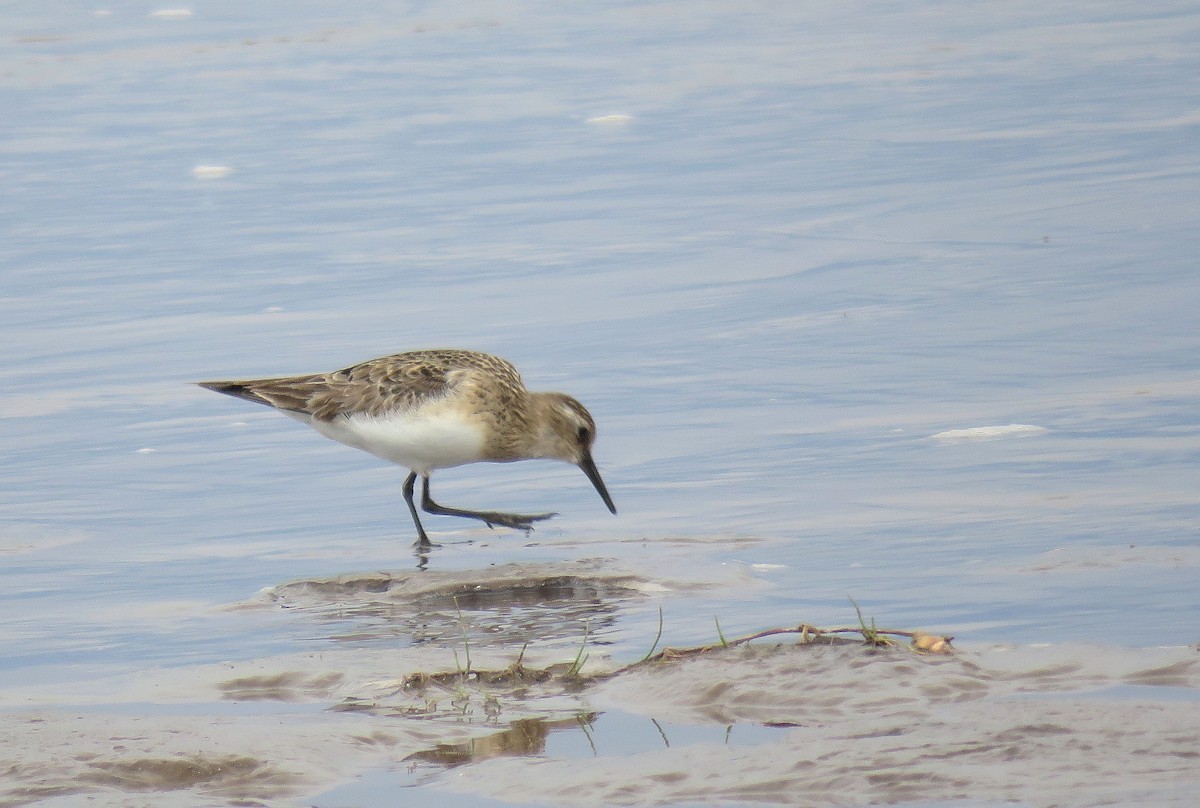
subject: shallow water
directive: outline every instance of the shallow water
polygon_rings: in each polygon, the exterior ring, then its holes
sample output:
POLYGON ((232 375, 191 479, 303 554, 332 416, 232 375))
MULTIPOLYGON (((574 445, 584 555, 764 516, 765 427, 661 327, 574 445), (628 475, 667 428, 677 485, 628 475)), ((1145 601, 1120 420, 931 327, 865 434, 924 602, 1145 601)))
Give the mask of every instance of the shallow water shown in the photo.
MULTIPOLYGON (((4 706, 56 727, 96 708, 153 738, 189 703, 188 726, 221 754, 234 730, 279 751, 243 754, 279 771, 315 774, 246 792, 126 783, 104 723, 53 748, 98 756, 106 774, 59 771, 60 801, 135 792, 146 799, 304 801, 368 772, 396 772, 390 750, 321 760, 318 739, 337 721, 370 738, 377 717, 324 711, 377 673, 452 668, 460 636, 508 664, 521 650, 569 662, 586 635, 595 664, 625 664, 646 654, 663 619, 663 643, 685 646, 795 623, 854 625, 852 598, 881 625, 954 634, 959 648, 1100 647, 1115 658, 1199 642, 1200 427, 1197 133, 1198 11, 1186 4, 1017 4, 969 10, 934 2, 883 8, 861 4, 615 3, 586 10, 535 2, 434 2, 396 6, 208 2, 183 12, 67 2, 6 9, 0 39, 0 177, 0 689, 4 706), (578 470, 539 463, 457 469, 434 480, 440 502, 563 514, 526 537, 431 517, 430 573, 476 577, 515 562, 537 592, 502 589, 486 602, 388 600, 365 586, 306 601, 293 584, 417 575, 397 469, 323 440, 290 420, 189 386, 196 379, 328 370, 380 354, 429 345, 465 345, 510 357, 533 388, 566 390, 586 402, 600 424, 596 456, 621 515, 612 518, 578 470), (291 687, 299 742, 271 747, 278 698, 228 701, 203 672, 218 664, 305 673, 320 654, 351 655, 291 687), (185 683, 163 695, 163 670, 185 683)), ((995 775, 996 789, 842 792, 839 801, 1043 800, 1005 783, 1026 778, 1071 804, 1070 779, 1017 763, 995 775)), ((1128 802, 1173 800, 1176 785, 1130 775, 1110 783, 1128 802)), ((402 750, 464 741, 433 722, 399 731, 402 750)), ((416 788, 449 800, 449 782, 485 783, 492 762, 416 788)), ((556 801, 533 787, 523 796, 479 784, 471 797, 556 801)), ((525 706, 533 717, 592 710, 555 699, 525 706)), ((1103 692, 1118 713, 1142 703, 1112 680, 1103 692)), ((607 705, 595 726, 638 712, 626 696, 607 705)), ((554 767, 508 758, 519 785, 554 767)), ((47 760, 22 760, 26 773, 0 800, 35 782, 47 760)), ((788 801, 768 788, 763 794, 722 793, 722 802, 788 801)), ((667 783, 644 801, 699 800, 667 783)), ((753 785, 782 775, 729 766, 753 785)), ((238 782, 272 782, 253 767, 238 782)), ((734 733, 767 719, 738 717, 734 733)), ((682 706, 653 717, 670 726, 682 706)))

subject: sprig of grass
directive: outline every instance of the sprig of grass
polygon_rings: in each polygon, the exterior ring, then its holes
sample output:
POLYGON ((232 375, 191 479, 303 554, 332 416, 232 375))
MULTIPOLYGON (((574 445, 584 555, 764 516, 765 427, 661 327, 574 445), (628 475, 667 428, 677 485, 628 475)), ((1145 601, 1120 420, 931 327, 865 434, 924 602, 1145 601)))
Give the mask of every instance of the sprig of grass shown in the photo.
POLYGON ((848 597, 856 612, 860 626, 860 630, 866 642, 873 645, 891 645, 894 641, 882 634, 876 625, 874 617, 872 617, 870 626, 868 627, 864 619, 860 608, 853 598, 848 597))
POLYGON ((582 668, 590 656, 584 653, 589 635, 590 626, 588 621, 585 621, 583 639, 576 657, 574 661, 568 670, 566 676, 570 678, 578 678, 582 668))
POLYGON ((660 605, 659 610, 658 630, 652 646, 644 657, 640 660, 638 664, 645 662, 652 657, 662 636, 664 619, 662 607, 660 605))
POLYGON ((452 598, 455 605, 460 628, 463 636, 464 650, 466 665, 465 670, 460 666, 456 649, 455 652, 456 667, 458 667, 460 673, 465 676, 471 672, 471 662, 469 642, 469 638, 465 621, 460 608, 457 597, 452 598))

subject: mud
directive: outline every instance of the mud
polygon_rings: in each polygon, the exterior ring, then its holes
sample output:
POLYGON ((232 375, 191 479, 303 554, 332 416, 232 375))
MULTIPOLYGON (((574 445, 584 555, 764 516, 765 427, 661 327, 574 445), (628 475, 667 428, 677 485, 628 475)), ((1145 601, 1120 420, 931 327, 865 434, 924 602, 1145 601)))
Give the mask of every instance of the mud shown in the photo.
POLYGON ((2 694, 0 805, 338 805, 341 784, 381 782, 374 803, 393 804, 395 785, 379 775, 411 776, 424 788, 463 794, 463 799, 578 806, 743 803, 791 805, 848 805, 999 801, 1028 805, 1188 805, 1200 783, 1200 654, 1193 648, 1130 649, 1111 646, 966 647, 944 656, 829 637, 802 643, 791 636, 633 667, 605 656, 599 644, 564 648, 551 618, 597 612, 614 617, 650 593, 678 587, 595 560, 573 564, 508 565, 477 573, 351 575, 283 584, 234 609, 286 609, 297 620, 333 630, 326 650, 219 664, 185 665, 62 685, 43 682, 2 694), (426 629, 405 646, 388 640, 419 624, 426 629), (355 622, 365 625, 357 648, 343 641, 355 622))
POLYGON ((579 636, 581 623, 587 621, 594 635, 611 628, 620 602, 665 588, 599 559, 574 563, 540 565, 537 575, 530 577, 528 568, 514 563, 488 568, 482 584, 478 572, 378 572, 344 575, 322 580, 297 581, 264 590, 259 602, 302 611, 333 628, 330 639, 355 642, 399 636, 415 643, 458 642, 463 638, 465 612, 470 614, 469 627, 476 641, 501 646, 579 636))

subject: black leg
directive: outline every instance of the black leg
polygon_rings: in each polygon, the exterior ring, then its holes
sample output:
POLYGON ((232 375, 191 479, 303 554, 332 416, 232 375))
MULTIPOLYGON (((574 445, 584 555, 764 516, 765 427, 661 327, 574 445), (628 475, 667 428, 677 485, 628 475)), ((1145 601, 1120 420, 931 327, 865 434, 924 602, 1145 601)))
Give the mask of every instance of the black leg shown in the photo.
POLYGON ((418 538, 414 546, 420 549, 427 549, 435 546, 429 539, 420 521, 414 500, 415 482, 417 476, 416 472, 411 472, 407 478, 403 488, 405 500, 417 530, 418 538))
POLYGON ((532 523, 554 517, 558 513, 548 513, 528 515, 486 511, 473 511, 441 506, 432 500, 429 489, 429 476, 423 476, 422 495, 422 508, 426 513, 477 519, 492 527, 499 525, 523 531, 527 533, 533 529, 532 523))

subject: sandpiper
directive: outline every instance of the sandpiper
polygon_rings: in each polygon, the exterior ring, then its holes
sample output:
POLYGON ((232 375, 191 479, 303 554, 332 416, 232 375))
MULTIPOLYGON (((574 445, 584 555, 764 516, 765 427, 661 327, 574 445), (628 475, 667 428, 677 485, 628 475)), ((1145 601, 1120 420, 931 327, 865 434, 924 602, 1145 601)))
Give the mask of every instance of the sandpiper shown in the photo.
POLYGON ((462 349, 427 349, 382 357, 329 373, 250 380, 201 382, 203 388, 272 407, 311 426, 324 436, 408 468, 410 472, 402 490, 417 531, 417 548, 433 547, 420 520, 414 498, 415 478, 422 476, 421 507, 426 513, 464 517, 529 532, 534 522, 552 518, 556 513, 526 514, 466 510, 441 506, 432 500, 428 484, 432 471, 477 462, 507 462, 540 458, 557 459, 580 467, 613 515, 617 512, 591 455, 596 429, 591 415, 576 399, 558 392, 528 392, 513 364, 493 355, 462 349))

